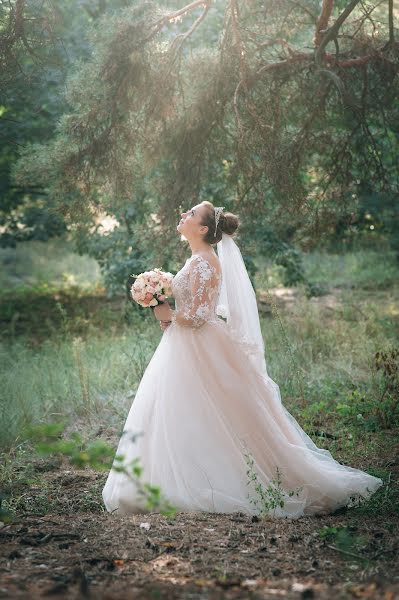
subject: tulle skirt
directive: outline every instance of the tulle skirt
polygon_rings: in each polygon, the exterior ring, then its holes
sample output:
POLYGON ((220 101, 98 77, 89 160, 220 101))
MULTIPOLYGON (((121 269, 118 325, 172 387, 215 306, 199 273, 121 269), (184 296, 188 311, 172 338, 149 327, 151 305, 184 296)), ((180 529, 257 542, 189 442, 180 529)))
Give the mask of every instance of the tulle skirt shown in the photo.
MULTIPOLYGON (((341 464, 335 460, 329 451, 317 447, 282 403, 278 385, 269 377, 259 372, 239 344, 233 342, 225 322, 220 319, 195 329, 173 324, 167 328, 144 373, 126 421, 116 454, 123 457, 122 464, 129 465, 137 457, 142 468, 142 481, 159 486, 164 497, 179 510, 227 513, 241 511, 250 515, 261 514, 276 517, 297 518, 304 515, 328 514, 343 506, 353 506, 366 500, 383 484, 382 480, 363 471, 341 464)), ((128 514, 146 510, 134 479, 111 468, 102 492, 107 511, 128 514)))

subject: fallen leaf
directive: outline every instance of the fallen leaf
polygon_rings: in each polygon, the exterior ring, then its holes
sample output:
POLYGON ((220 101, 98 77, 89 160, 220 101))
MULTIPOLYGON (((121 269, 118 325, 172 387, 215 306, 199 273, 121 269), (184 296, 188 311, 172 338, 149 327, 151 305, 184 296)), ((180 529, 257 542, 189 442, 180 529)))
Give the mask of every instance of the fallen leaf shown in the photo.
POLYGON ((119 567, 119 568, 123 566, 125 563, 125 561, 121 559, 115 559, 114 558, 113 563, 115 566, 115 567, 119 567))

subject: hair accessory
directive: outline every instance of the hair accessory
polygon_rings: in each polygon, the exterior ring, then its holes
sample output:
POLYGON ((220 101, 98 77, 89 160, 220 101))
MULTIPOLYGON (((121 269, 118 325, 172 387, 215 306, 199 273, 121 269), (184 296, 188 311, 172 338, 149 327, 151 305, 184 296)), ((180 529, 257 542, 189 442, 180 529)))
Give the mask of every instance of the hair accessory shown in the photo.
POLYGON ((221 215, 223 210, 226 207, 214 207, 215 217, 215 228, 214 237, 216 237, 217 229, 219 221, 221 215))

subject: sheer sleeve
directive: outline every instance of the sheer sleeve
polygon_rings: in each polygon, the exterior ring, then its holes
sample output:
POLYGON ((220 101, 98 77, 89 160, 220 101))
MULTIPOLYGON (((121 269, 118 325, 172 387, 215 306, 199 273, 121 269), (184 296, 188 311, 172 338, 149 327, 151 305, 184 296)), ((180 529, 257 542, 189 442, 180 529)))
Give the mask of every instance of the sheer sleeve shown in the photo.
POLYGON ((219 291, 219 274, 216 268, 210 264, 208 260, 199 255, 194 255, 189 268, 189 277, 191 293, 191 305, 184 306, 180 309, 173 312, 172 318, 172 322, 181 325, 193 328, 198 328, 215 316, 214 309, 217 295, 219 291))

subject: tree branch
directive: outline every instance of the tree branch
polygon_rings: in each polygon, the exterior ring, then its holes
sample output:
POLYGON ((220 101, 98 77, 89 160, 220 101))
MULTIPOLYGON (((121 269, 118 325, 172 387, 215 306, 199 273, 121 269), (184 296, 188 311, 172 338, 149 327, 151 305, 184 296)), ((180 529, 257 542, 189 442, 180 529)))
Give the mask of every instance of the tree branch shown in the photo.
POLYGON ((173 48, 176 42, 180 39, 179 48, 180 48, 186 39, 191 35, 204 19, 209 11, 210 5, 210 0, 206 0, 201 3, 205 5, 204 10, 194 22, 190 28, 184 33, 177 35, 172 42, 171 49, 173 48))
POLYGON ((388 9, 389 15, 388 13, 389 23, 389 41, 390 45, 393 45, 395 40, 394 39, 394 33, 393 12, 393 0, 388 0, 388 9))
POLYGON ((323 38, 324 32, 328 28, 328 24, 334 5, 334 0, 323 0, 321 12, 317 20, 315 36, 314 40, 315 46, 319 46, 323 38))
POLYGON ((347 6, 344 10, 339 16, 331 28, 327 30, 326 34, 325 34, 316 50, 315 55, 315 60, 317 64, 321 64, 322 59, 325 49, 329 42, 333 40, 337 35, 341 26, 345 21, 360 1, 361 0, 352 0, 347 6))
POLYGON ((182 8, 176 11, 166 14, 162 18, 155 22, 153 30, 148 37, 141 41, 141 43, 145 43, 153 39, 166 24, 175 20, 179 17, 202 5, 209 5, 209 0, 194 0, 194 1, 182 8))

